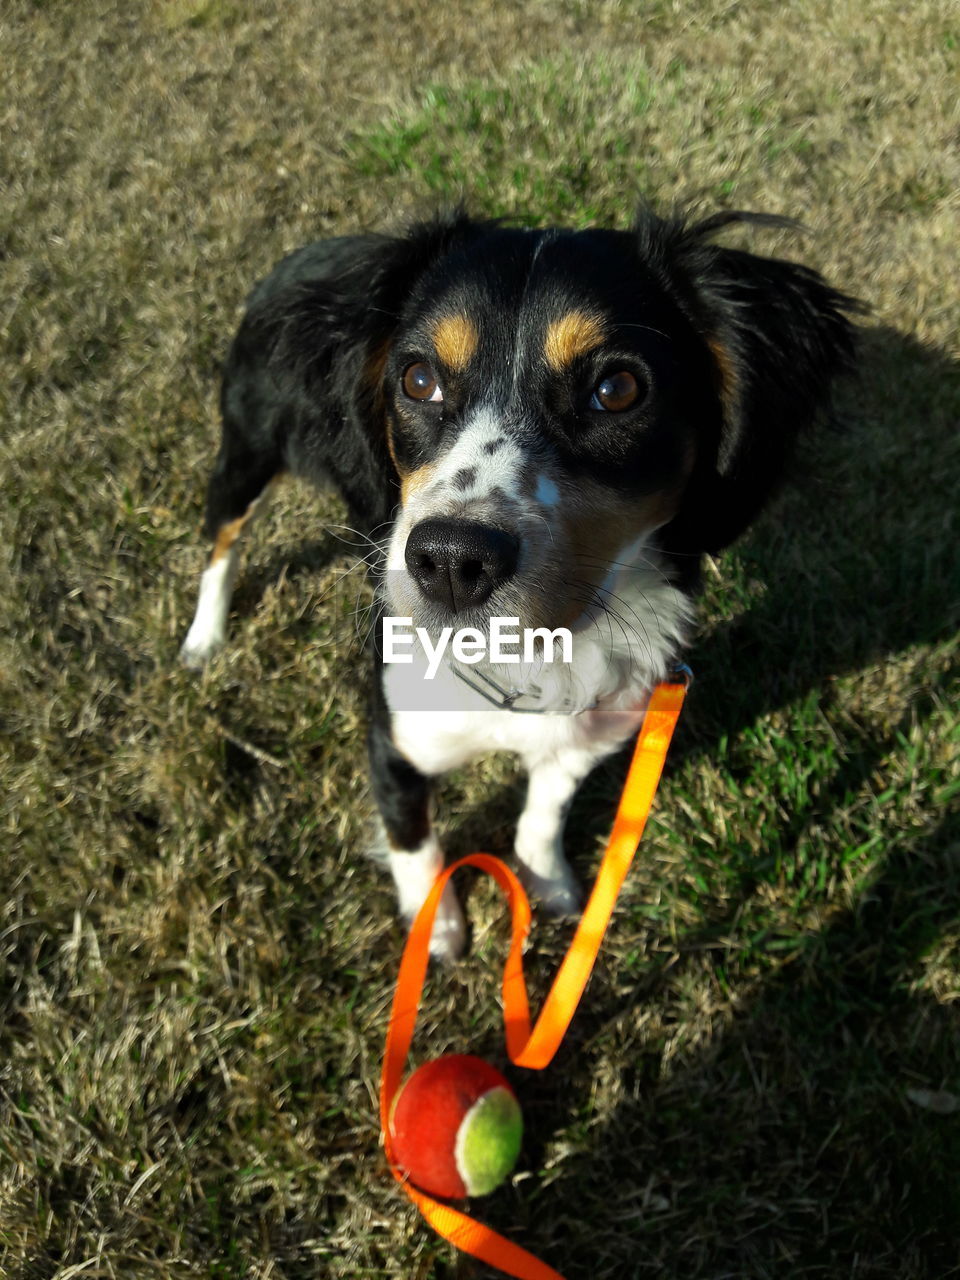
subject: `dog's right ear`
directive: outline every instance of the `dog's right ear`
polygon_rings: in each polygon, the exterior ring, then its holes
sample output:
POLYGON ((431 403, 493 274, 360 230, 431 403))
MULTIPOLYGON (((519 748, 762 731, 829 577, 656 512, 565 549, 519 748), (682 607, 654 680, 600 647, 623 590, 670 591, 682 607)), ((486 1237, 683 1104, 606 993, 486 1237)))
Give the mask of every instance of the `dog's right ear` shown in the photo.
POLYGON ((425 270, 474 233, 477 225, 459 208, 394 235, 367 234, 320 241, 283 261, 265 284, 274 286, 264 298, 252 295, 250 313, 269 348, 269 368, 277 378, 294 377, 306 388, 323 379, 325 395, 350 395, 359 384, 376 382, 374 365, 382 359, 412 288, 425 270))
POLYGON ((221 398, 225 434, 243 451, 255 453, 267 475, 286 468, 321 483, 333 483, 346 502, 352 525, 368 533, 387 522, 399 497, 399 478, 389 445, 383 381, 391 341, 412 290, 424 272, 480 230, 460 209, 391 236, 346 236, 314 242, 286 257, 248 296, 246 314, 228 355, 221 398))
POLYGON ((476 234, 479 226, 458 209, 395 235, 359 235, 318 241, 289 255, 252 291, 241 327, 230 349, 223 383, 222 410, 225 425, 257 423, 254 450, 270 457, 270 469, 290 468, 322 482, 331 481, 345 499, 353 526, 368 531, 387 521, 399 495, 399 480, 389 445, 382 380, 391 342, 412 290, 425 271, 476 234))
POLYGON ((700 334, 708 349, 721 411, 717 438, 704 442, 707 448, 676 529, 693 550, 716 552, 732 542, 752 522, 783 480, 796 439, 829 406, 836 379, 853 366, 854 329, 847 316, 865 310, 859 303, 831 288, 815 271, 792 261, 768 258, 712 244, 712 236, 727 225, 745 223, 797 229, 797 223, 770 215, 729 212, 692 224, 681 218, 667 221, 648 215, 638 225, 642 251, 700 334))

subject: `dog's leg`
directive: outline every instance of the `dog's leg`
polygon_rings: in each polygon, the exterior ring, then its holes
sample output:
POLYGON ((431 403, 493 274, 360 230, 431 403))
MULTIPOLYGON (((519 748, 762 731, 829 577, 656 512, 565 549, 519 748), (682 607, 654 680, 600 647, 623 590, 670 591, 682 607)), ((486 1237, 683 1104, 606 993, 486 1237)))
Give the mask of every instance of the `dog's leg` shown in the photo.
POLYGON ((181 659, 188 667, 201 668, 225 641, 228 612, 239 565, 239 544, 241 536, 267 505, 272 482, 281 470, 272 450, 252 448, 240 438, 237 428, 225 419, 224 438, 207 490, 205 528, 214 543, 210 558, 202 575, 195 615, 181 650, 181 659))
POLYGON ((217 529, 209 562, 202 574, 194 617, 181 649, 181 659, 188 667, 201 668, 225 642, 228 612, 239 567, 239 544, 241 535, 249 528, 256 516, 262 513, 268 502, 270 490, 269 484, 246 508, 241 514, 220 524, 217 529))
MULTIPOLYGON (((410 925, 444 866, 444 856, 430 821, 430 781, 396 749, 389 735, 388 723, 376 713, 372 719, 368 737, 372 788, 384 826, 388 849, 387 858, 397 891, 401 915, 410 925)), ((462 951, 466 933, 463 915, 452 884, 448 884, 440 900, 431 937, 430 951, 433 956, 445 960, 455 959, 462 951)))
POLYGON ((563 853, 563 829, 568 809, 579 784, 592 763, 574 755, 569 760, 563 757, 531 763, 526 804, 518 822, 515 846, 521 880, 550 913, 558 915, 576 914, 582 905, 582 892, 563 853))

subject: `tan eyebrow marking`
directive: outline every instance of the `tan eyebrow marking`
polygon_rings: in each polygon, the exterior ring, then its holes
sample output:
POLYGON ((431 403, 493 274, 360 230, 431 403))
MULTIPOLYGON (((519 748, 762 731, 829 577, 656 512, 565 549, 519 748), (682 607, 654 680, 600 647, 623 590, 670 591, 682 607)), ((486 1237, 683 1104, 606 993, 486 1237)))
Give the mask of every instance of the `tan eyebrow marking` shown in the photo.
POLYGON ((605 336, 605 329, 602 318, 581 310, 571 310, 557 320, 552 321, 548 327, 544 344, 544 356, 551 369, 558 372, 567 367, 573 360, 601 344, 605 336))
POLYGON ((464 371, 477 350, 479 337, 476 325, 469 317, 461 313, 455 313, 441 318, 434 324, 432 334, 436 352, 440 360, 449 368, 458 372, 464 371))

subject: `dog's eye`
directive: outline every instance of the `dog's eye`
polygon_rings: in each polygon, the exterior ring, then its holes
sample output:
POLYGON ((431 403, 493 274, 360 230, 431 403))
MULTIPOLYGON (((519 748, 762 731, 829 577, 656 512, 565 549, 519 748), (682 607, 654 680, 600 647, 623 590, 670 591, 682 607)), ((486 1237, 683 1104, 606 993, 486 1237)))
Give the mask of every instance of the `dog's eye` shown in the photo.
POLYGON ((639 399, 640 389, 638 381, 630 372, 624 370, 607 376, 594 388, 590 402, 590 407, 596 410, 614 412, 621 412, 631 407, 639 399))
POLYGON ((406 395, 415 401, 439 403, 443 401, 443 396, 435 374, 429 365, 420 361, 409 366, 402 375, 402 386, 406 395))

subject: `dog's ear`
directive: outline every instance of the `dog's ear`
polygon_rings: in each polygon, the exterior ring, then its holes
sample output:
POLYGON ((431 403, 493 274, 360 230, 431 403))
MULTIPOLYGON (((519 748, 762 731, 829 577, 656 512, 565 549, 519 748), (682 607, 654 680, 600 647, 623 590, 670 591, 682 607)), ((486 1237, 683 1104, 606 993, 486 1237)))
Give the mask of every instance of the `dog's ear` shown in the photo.
POLYGON ((282 446, 271 440, 274 449, 299 452, 301 471, 332 481, 345 500, 353 527, 369 530, 380 527, 389 517, 399 493, 399 480, 389 444, 383 382, 390 343, 412 291, 425 271, 477 233, 478 226, 459 209, 396 235, 357 235, 316 242, 286 257, 250 295, 246 315, 229 354, 223 401, 224 420, 258 419, 262 430, 283 437, 282 446))
POLYGON ((411 291, 423 271, 476 232, 476 226, 460 208, 393 235, 367 234, 323 241, 293 255, 274 274, 275 287, 258 308, 256 295, 250 300, 269 348, 269 367, 278 377, 293 376, 311 388, 322 380, 325 396, 349 397, 376 382, 376 362, 381 361, 411 291))
POLYGON ((721 412, 718 437, 707 444, 683 514, 685 539, 698 542, 700 550, 717 552, 744 531, 782 481, 797 436, 827 408, 837 376, 852 367, 855 332, 847 314, 862 310, 858 303, 828 286, 819 274, 799 264, 714 245, 709 237, 726 225, 739 222, 796 227, 794 223, 767 215, 727 213, 694 224, 646 218, 638 225, 643 247, 708 346, 721 412))

